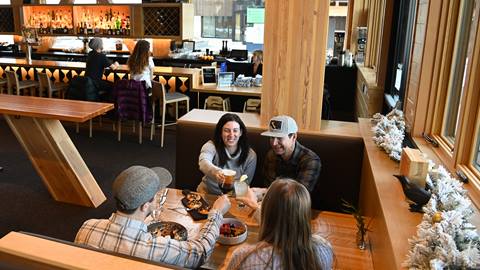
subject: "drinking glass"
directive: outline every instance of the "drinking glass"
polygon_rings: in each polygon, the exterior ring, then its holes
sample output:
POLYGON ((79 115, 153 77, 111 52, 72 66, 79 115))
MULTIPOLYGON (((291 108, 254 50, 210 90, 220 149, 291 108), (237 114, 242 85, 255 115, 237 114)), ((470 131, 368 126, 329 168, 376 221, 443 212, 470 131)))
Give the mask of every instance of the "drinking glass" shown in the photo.
POLYGON ((234 187, 233 186, 234 182, 234 178, 236 174, 236 171, 227 169, 223 169, 222 171, 224 175, 224 181, 221 183, 219 183, 219 186, 223 193, 226 194, 230 192, 234 187))
POLYGON ((162 207, 165 201, 166 193, 166 191, 167 190, 163 189, 156 193, 154 200, 154 209, 152 212, 152 217, 154 221, 160 221, 160 216, 162 211, 162 207))
MULTIPOLYGON (((248 186, 246 182, 244 181, 236 181, 234 182, 235 196, 238 197, 243 197, 247 194, 248 188, 248 186)), ((240 202, 238 202, 238 206, 241 208, 242 208, 246 205, 244 203, 240 202)))

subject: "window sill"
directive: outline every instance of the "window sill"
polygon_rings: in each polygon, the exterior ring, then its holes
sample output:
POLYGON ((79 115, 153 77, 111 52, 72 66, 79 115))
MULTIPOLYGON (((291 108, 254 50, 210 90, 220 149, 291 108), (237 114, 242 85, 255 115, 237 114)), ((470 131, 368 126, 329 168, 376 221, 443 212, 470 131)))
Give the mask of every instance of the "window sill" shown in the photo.
MULTIPOLYGON (((480 229, 480 215, 479 211, 480 207, 480 180, 464 166, 460 165, 458 169, 462 170, 469 179, 469 183, 464 184, 463 187, 468 191, 468 195, 472 202, 475 207, 475 213, 472 218, 471 222, 480 229)), ((442 160, 441 154, 439 153, 440 151, 433 147, 429 144, 421 137, 413 137, 414 141, 422 153, 425 153, 429 159, 430 159, 436 164, 440 164, 444 166, 452 175, 458 179, 456 175, 455 168, 451 166, 447 166, 442 160)))

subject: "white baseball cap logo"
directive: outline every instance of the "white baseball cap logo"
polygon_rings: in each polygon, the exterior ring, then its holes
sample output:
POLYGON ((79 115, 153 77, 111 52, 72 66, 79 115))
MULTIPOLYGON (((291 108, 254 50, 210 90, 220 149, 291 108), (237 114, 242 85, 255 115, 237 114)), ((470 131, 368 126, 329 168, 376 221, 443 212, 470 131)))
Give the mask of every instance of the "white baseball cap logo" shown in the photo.
POLYGON ((270 128, 273 130, 281 130, 282 128, 282 121, 275 120, 271 120, 270 123, 270 128))

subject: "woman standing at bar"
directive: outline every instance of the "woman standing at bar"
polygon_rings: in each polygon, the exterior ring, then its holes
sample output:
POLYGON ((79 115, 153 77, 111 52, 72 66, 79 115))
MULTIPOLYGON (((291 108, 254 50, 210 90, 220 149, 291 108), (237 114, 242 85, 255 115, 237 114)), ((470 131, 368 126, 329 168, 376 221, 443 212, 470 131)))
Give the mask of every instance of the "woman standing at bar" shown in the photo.
POLYGON ((256 166, 257 158, 256 153, 250 148, 247 138, 247 132, 244 122, 235 114, 227 113, 222 116, 217 123, 214 134, 214 140, 209 140, 202 146, 199 158, 199 169, 205 174, 197 188, 198 192, 220 195, 223 193, 218 185, 224 183, 224 177, 222 169, 230 169, 236 172, 235 178, 238 179, 244 174, 248 176, 247 181, 248 185, 253 178, 256 166))
POLYGON ((260 217, 259 243, 252 245, 245 245, 235 250, 227 269, 324 269, 332 269, 333 253, 330 243, 319 235, 311 235, 311 204, 310 195, 305 186, 292 179, 277 179, 270 186, 263 200, 261 210, 258 205, 256 196, 250 187, 246 198, 236 198, 255 210, 256 218, 260 217))
POLYGON ((139 40, 136 44, 132 53, 128 60, 127 64, 129 68, 130 72, 130 78, 134 80, 141 81, 145 81, 147 89, 152 88, 152 84, 154 64, 153 59, 150 52, 150 43, 145 40, 139 40))
POLYGON ((255 50, 253 53, 251 61, 252 61, 253 65, 253 76, 254 78, 257 74, 262 75, 263 63, 263 51, 261 50, 255 50))
POLYGON ((103 42, 101 38, 92 38, 89 43, 89 47, 93 50, 88 53, 87 59, 85 75, 93 80, 96 86, 99 91, 99 95, 101 100, 107 100, 106 96, 110 93, 113 88, 113 83, 102 79, 103 74, 105 68, 109 67, 113 70, 117 69, 119 65, 118 62, 113 62, 107 58, 105 54, 102 52, 103 48, 103 42))

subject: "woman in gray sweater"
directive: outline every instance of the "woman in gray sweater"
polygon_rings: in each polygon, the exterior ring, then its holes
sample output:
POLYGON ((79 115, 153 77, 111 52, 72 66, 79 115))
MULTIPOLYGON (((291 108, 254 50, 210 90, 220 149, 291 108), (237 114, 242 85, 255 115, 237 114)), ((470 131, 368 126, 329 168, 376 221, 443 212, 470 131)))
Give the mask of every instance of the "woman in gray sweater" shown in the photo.
POLYGON ((207 141, 202 147, 199 158, 199 169, 203 172, 204 176, 201 183, 197 187, 198 192, 220 195, 223 193, 218 185, 224 183, 224 176, 221 169, 228 169, 236 171, 235 180, 238 180, 244 174, 248 176, 247 181, 248 185, 252 181, 255 171, 257 159, 256 154, 249 146, 247 138, 247 131, 245 126, 241 119, 235 114, 227 113, 220 118, 216 126, 214 136, 214 140, 207 141))

